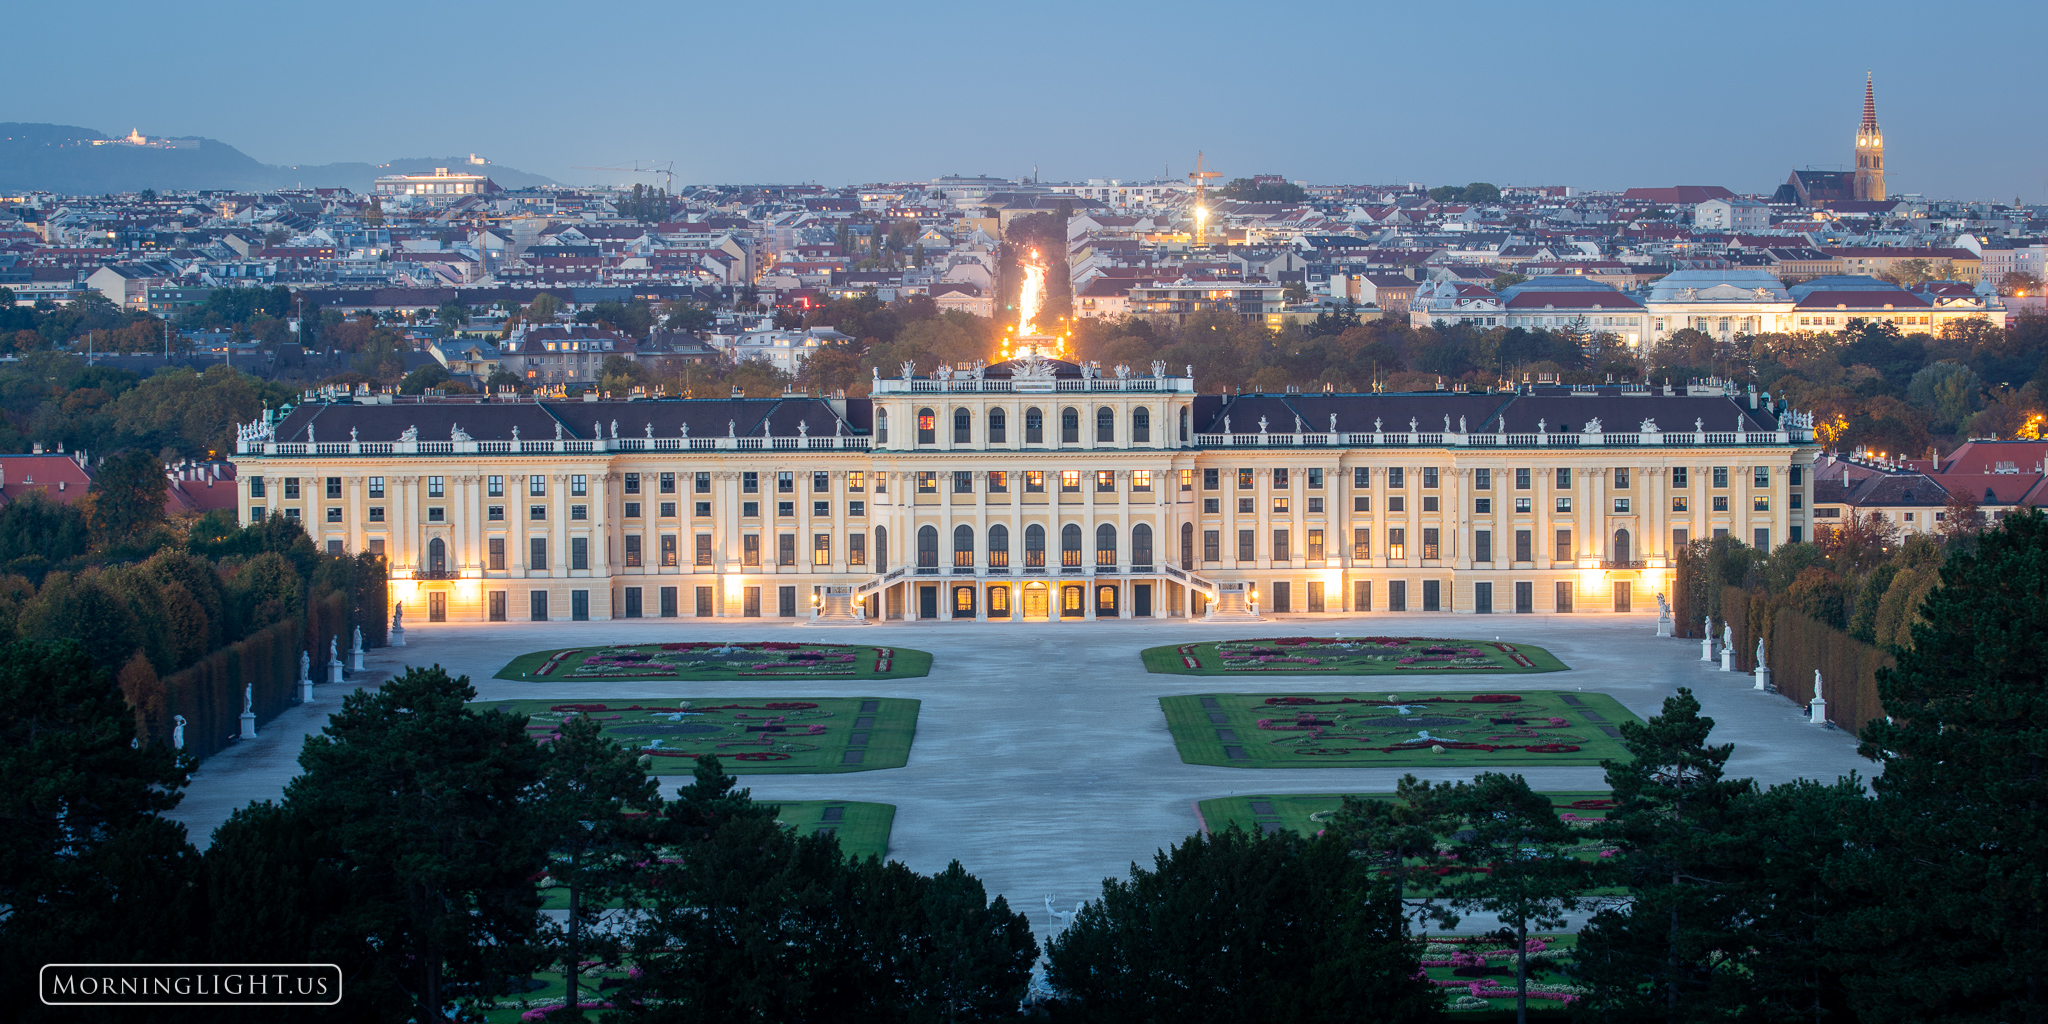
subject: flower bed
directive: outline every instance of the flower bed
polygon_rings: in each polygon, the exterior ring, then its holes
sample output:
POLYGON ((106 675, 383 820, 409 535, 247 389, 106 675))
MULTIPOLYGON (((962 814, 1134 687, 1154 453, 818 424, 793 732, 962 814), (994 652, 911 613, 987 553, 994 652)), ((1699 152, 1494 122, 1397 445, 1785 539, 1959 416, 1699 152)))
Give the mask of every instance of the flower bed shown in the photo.
POLYGON ((926 652, 854 645, 774 641, 739 643, 688 641, 535 652, 514 658, 495 677, 514 680, 558 679, 572 681, 644 680, 649 679, 708 680, 748 677, 828 677, 889 678, 927 675, 931 656, 926 652))
POLYGON ((1150 672, 1213 675, 1272 671, 1322 674, 1365 675, 1424 671, 1434 673, 1484 673, 1558 671, 1566 667, 1544 649, 1496 641, 1482 642, 1420 637, 1317 637, 1297 636, 1195 643, 1147 649, 1141 656, 1150 672))
POLYGON ((606 735, 640 755, 642 768, 652 774, 688 773, 695 758, 715 753, 737 773, 792 773, 859 771, 903 766, 913 737, 919 701, 899 698, 823 697, 798 700, 667 700, 651 703, 508 701, 485 705, 528 716, 527 735, 539 744, 554 741, 564 721, 579 719, 598 723, 606 735))
POLYGON ((1594 764, 1605 758, 1626 758, 1626 751, 1609 730, 1634 716, 1611 698, 1598 694, 1533 691, 1518 693, 1382 695, 1339 694, 1275 695, 1218 694, 1161 699, 1184 762, 1232 767, 1303 767, 1315 765, 1469 765, 1594 764))

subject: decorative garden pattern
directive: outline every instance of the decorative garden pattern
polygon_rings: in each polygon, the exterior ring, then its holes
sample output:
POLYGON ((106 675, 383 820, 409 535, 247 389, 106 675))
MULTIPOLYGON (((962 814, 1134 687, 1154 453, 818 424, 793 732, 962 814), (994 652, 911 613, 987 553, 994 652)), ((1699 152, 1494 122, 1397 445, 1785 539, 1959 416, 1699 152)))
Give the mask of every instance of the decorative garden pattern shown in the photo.
POLYGON ((876 679, 926 676, 932 661, 928 652, 898 648, 821 643, 692 641, 684 642, 570 648, 533 652, 516 657, 495 675, 498 679, 558 682, 618 680, 730 680, 752 678, 807 678, 876 679))
POLYGON ((1522 643, 1394 636, 1330 637, 1295 636, 1193 643, 1149 648, 1141 653, 1149 672, 1197 675, 1234 675, 1257 673, 1353 675, 1430 675, 1476 673, 1520 673, 1562 671, 1568 667, 1545 649, 1522 643))
POLYGON ((606 735, 641 754, 641 763, 651 775, 688 775, 701 754, 716 754, 727 772, 738 775, 836 773, 903 767, 913 739, 920 702, 913 699, 864 697, 822 697, 778 700, 715 698, 602 702, 528 701, 479 702, 477 706, 526 715, 528 734, 539 743, 551 742, 565 719, 580 715, 600 722, 606 735))
MULTIPOLYGON (((1233 824, 1246 831, 1275 832, 1287 830, 1310 836, 1320 832, 1342 805, 1344 793, 1235 796, 1202 800, 1196 805, 1203 829, 1210 832, 1222 831, 1233 824)), ((1545 792, 1561 819, 1572 824, 1588 824, 1604 820, 1613 802, 1611 792, 1545 792)), ((1354 795, 1367 799, 1392 799, 1391 793, 1363 793, 1354 795)))
POLYGON ((1161 704, 1184 763, 1251 768, 1455 766, 1584 765, 1628 756, 1620 741, 1620 723, 1639 720, 1610 696, 1587 692, 1519 691, 1510 693, 1310 694, 1212 694, 1162 697, 1161 704))

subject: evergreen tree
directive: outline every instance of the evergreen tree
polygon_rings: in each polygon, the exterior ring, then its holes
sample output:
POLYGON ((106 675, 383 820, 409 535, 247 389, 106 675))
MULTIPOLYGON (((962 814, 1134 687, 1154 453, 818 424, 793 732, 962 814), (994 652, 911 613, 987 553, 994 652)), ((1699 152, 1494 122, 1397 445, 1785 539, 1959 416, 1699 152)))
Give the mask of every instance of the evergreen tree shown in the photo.
POLYGON ((1868 1021, 2048 1020, 2048 825, 2048 690, 2043 678, 2048 659, 2048 516, 2030 509, 1979 535, 1975 551, 1954 554, 1940 571, 1940 584, 1921 603, 1910 647, 1898 650, 1896 667, 1878 672, 1878 689, 1888 716, 1864 727, 1861 750, 1884 766, 1872 783, 1878 795, 1867 858, 1846 874, 1882 891, 1883 898, 1843 917, 1833 934, 1848 952, 1858 1010, 1868 1021))
POLYGON ((620 944, 613 934, 594 929, 612 899, 625 896, 646 853, 645 829, 627 813, 653 813, 660 805, 655 780, 643 774, 634 754, 603 735, 600 725, 585 716, 565 719, 557 736, 545 747, 543 825, 553 845, 549 875, 568 892, 569 906, 556 943, 566 974, 569 1012, 576 1012, 580 964, 586 959, 617 959, 620 944))
POLYGON ((1550 929, 1565 926, 1568 914, 1580 907, 1580 895, 1592 888, 1589 870, 1572 852, 1581 838, 1556 813, 1549 798, 1532 791, 1521 776, 1486 772, 1469 783, 1460 783, 1451 804, 1464 816, 1464 827, 1457 832, 1453 852, 1466 873, 1449 875, 1442 889, 1449 904, 1459 910, 1488 912, 1497 916, 1516 949, 1516 1020, 1527 1024, 1528 950, 1530 928, 1550 929))

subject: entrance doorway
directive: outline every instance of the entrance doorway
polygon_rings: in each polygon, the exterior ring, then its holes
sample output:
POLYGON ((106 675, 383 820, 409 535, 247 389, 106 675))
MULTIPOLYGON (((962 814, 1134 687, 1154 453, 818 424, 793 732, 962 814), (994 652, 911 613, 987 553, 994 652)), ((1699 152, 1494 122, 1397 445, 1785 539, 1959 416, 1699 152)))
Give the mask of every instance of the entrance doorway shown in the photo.
POLYGON ((1152 617, 1153 588, 1152 584, 1133 584, 1133 617, 1152 617))
POLYGON ((935 619, 939 618, 938 607, 938 590, 936 586, 927 585, 918 587, 919 597, 919 618, 924 619, 935 619))
POLYGON ((1120 592, 1120 588, 1114 585, 1105 584, 1096 587, 1096 611, 1098 616, 1114 616, 1118 614, 1120 592))
POLYGON ((955 586, 953 590, 952 617, 956 619, 969 619, 974 618, 976 605, 976 588, 972 586, 955 586))
POLYGON ((1614 581, 1613 586, 1613 593, 1614 611, 1624 613, 1632 611, 1632 584, 1627 581, 1614 581))
POLYGON ((1024 587, 1022 599, 1024 617, 1028 619, 1046 619, 1048 610, 1048 587, 1041 583, 1031 583, 1024 587))
POLYGON ((429 610, 428 621, 433 622, 445 622, 447 617, 447 594, 443 592, 429 592, 428 597, 428 606, 429 610))
POLYGON ((1007 585, 995 585, 988 588, 987 605, 991 617, 998 616, 1008 617, 1011 611, 1010 590, 1007 585))
POLYGON ((1061 588, 1061 617, 1085 617, 1084 603, 1086 599, 1086 588, 1081 585, 1066 585, 1061 588))

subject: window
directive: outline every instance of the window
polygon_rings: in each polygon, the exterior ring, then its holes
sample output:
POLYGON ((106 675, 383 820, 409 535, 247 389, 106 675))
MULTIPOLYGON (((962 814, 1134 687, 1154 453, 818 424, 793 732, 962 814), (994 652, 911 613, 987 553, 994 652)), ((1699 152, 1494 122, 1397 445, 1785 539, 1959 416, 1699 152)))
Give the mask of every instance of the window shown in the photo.
POLYGON ((1803 467, 1797 466, 1791 466, 1788 470, 1788 481, 1790 485, 1795 486, 1801 485, 1803 480, 1803 467))
POLYGON ((642 567, 642 538, 638 535, 627 535, 623 537, 624 545, 624 563, 626 567, 642 567))
POLYGON ((1116 487, 1114 471, 1106 470, 1095 471, 1095 492, 1100 493, 1115 493, 1116 487))
MULTIPOLYGON (((712 535, 707 533, 697 533, 694 540, 694 565, 704 567, 710 567, 713 563, 712 535)), ((756 546, 756 555, 753 564, 758 564, 758 538, 752 538, 756 546)), ((666 561, 667 555, 666 549, 663 555, 666 561)))
POLYGON ((813 538, 813 566, 828 566, 832 563, 831 550, 831 535, 827 533, 816 533, 813 538))
POLYGON ((1717 495, 1712 498, 1712 511, 1717 512, 1725 512, 1729 511, 1729 498, 1724 495, 1717 495))
POLYGON ((1045 471, 1031 470, 1023 472, 1023 484, 1025 493, 1045 493, 1045 471))
POLYGON ((1687 467, 1673 467, 1671 471, 1671 482, 1673 487, 1679 488, 1688 487, 1689 472, 1687 467))
POLYGON ((1631 487, 1631 479, 1630 470, 1626 468, 1617 468, 1613 470, 1614 480, 1613 486, 1617 489, 1625 489, 1631 487))
POLYGON ((570 479, 570 490, 571 496, 587 496, 588 491, 587 482, 587 476, 580 474, 571 474, 570 479))
POLYGON ((529 545, 529 551, 528 568, 545 570, 548 565, 548 542, 546 537, 531 537, 529 545))
MULTIPOLYGON (((677 503, 670 501, 659 502, 659 513, 660 517, 665 519, 677 517, 677 503)), ((757 503, 746 503, 749 505, 753 505, 757 503)))
POLYGON ((368 513, 368 521, 372 523, 381 523, 386 521, 385 514, 385 508, 382 506, 374 506, 369 508, 368 513))
POLYGON ((1436 560, 1440 558, 1440 532, 1438 528, 1426 527, 1422 531, 1422 558, 1426 560, 1436 560))
POLYGON ((1024 444, 1043 444, 1043 415, 1041 410, 1035 407, 1026 409, 1025 416, 1025 431, 1024 444))
POLYGON ((1422 511, 1427 512, 1436 512, 1440 511, 1439 500, 1439 496, 1435 495, 1426 495, 1422 497, 1422 511))
POLYGON ((1403 559, 1405 555, 1405 528, 1390 528, 1387 532, 1387 558, 1392 559, 1403 559))
POLYGON ((1474 547, 1473 558, 1475 562, 1492 562, 1492 546, 1491 531, 1480 530, 1474 532, 1474 547))
POLYGON ((1533 561, 1532 546, 1532 530, 1516 530, 1514 536, 1514 562, 1529 562, 1533 561))
POLYGON ((1311 561, 1321 561, 1325 559, 1324 531, 1320 529, 1312 529, 1307 531, 1307 539, 1306 558, 1311 561))
MULTIPOLYGON (((444 496, 443 476, 429 476, 428 481, 428 498, 439 498, 444 496)), ((295 497, 296 495, 288 493, 287 497, 295 497)), ((288 492, 292 489, 290 489, 288 480, 288 492)))
POLYGON ((989 444, 1006 444, 1006 414, 1002 408, 991 409, 988 415, 987 438, 989 444))
POLYGON ((1132 442, 1137 443, 1150 443, 1150 416, 1149 409, 1145 407, 1139 407, 1133 411, 1132 422, 1132 442))
POLYGON ((1250 515, 1255 514, 1255 510, 1254 505, 1255 499, 1248 497, 1238 498, 1238 513, 1244 515, 1250 515))
POLYGON ((1076 409, 1069 407, 1062 410, 1061 415, 1061 442, 1065 444, 1078 443, 1079 431, 1079 415, 1076 409))
POLYGON ((1370 467, 1356 467, 1353 473, 1353 486, 1357 488, 1366 488, 1371 486, 1370 477, 1370 467))
POLYGON ((776 503, 776 514, 778 518, 793 518, 795 514, 794 509, 795 503, 792 501, 780 501, 776 503))
POLYGON ((331 499, 340 499, 342 495, 342 481, 340 477, 326 477, 325 482, 326 498, 331 499))
POLYGON ((529 592, 529 616, 532 621, 548 621, 548 593, 544 590, 534 590, 529 592))
POLYGON ((628 587, 623 589, 624 603, 624 618, 638 618, 643 616, 642 588, 636 587, 628 587))
POLYGON ((343 521, 342 515, 343 511, 341 507, 337 506, 331 506, 326 509, 326 521, 332 523, 339 523, 343 521))
POLYGON ((1613 499, 1613 509, 1615 513, 1629 513, 1631 510, 1631 499, 1626 497, 1618 497, 1613 499))
POLYGON ((1289 498, 1285 496, 1277 496, 1273 498, 1273 513, 1283 515, 1289 513, 1289 498))
POLYGON ((588 506, 584 504, 574 504, 570 506, 570 519, 573 521, 587 521, 588 517, 588 506))
POLYGON ((1046 546, 1045 532, 1042 526, 1035 524, 1027 526, 1025 532, 1025 567, 1030 568, 1044 568, 1046 564, 1046 546))
POLYGON ((1572 499, 1567 496, 1561 496, 1555 499, 1555 511, 1560 514, 1572 512, 1572 499))
POLYGON ((1398 495, 1388 496, 1388 512, 1405 512, 1405 496, 1398 495))
POLYGON ((777 565, 782 566, 796 566, 796 535, 785 533, 778 535, 778 554, 777 565))
POLYGON ((1712 467, 1712 486, 1715 488, 1724 488, 1728 486, 1729 478, 1728 467, 1712 467))
POLYGON ((1371 497, 1368 495, 1356 495, 1354 498, 1354 512, 1364 513, 1371 511, 1371 497))
POLYGON ((266 497, 265 479, 258 477, 252 477, 249 482, 249 494, 251 498, 262 498, 266 497))
POLYGON ((1205 562, 1220 562, 1220 530, 1206 530, 1203 534, 1203 548, 1202 557, 1205 562))
POLYGON ((1272 534, 1272 557, 1275 562, 1289 561, 1291 557, 1291 538, 1290 531, 1286 529, 1275 529, 1272 534))
POLYGON ((1758 488, 1770 488, 1769 468, 1765 466, 1754 467, 1753 476, 1753 487, 1758 488))
POLYGON ((587 537, 573 537, 571 541, 571 562, 570 569, 575 570, 589 570, 588 546, 589 542, 587 537))
POLYGON ((755 471, 742 471, 741 476, 741 489, 743 494, 754 494, 759 493, 759 474, 755 471))
POLYGON ((926 445, 935 443, 935 415, 930 408, 919 409, 916 415, 916 443, 920 445, 926 445))
POLYGON ((778 471, 776 477, 776 494, 790 494, 795 492, 793 472, 788 471, 778 471))
POLYGON ((812 474, 812 488, 814 493, 830 493, 830 482, 829 473, 815 470, 812 474))
POLYGON ((866 535, 862 532, 856 531, 850 533, 848 537, 848 566, 864 566, 866 562, 866 535))
POLYGON ((495 522, 503 521, 505 518, 505 507, 501 505, 492 505, 487 507, 487 520, 495 522))
POLYGON ((1474 489, 1479 490, 1490 490, 1492 486, 1491 481, 1492 477, 1491 470, 1486 468, 1479 468, 1474 470, 1474 489))
POLYGON ((1209 468, 1203 470, 1203 490, 1220 490, 1220 469, 1209 468))
POLYGON ((922 568, 936 568, 938 564, 938 535, 935 527, 928 525, 920 528, 917 535, 917 565, 922 568))
POLYGON ((1131 481, 1131 490, 1135 492, 1150 492, 1152 488, 1152 470, 1132 470, 1130 475, 1131 481))
POLYGON ((954 410, 953 419, 953 444, 971 444, 971 414, 969 410, 962 408, 954 410))
POLYGON ((876 410, 876 428, 877 444, 886 445, 889 439, 888 416, 886 410, 876 410))
POLYGON ((1307 512, 1311 514, 1320 514, 1324 512, 1324 499, 1320 496, 1312 496, 1307 499, 1307 512))
POLYGON ((1272 487, 1276 490, 1289 488, 1290 484, 1290 471, 1285 468, 1274 468, 1272 472, 1272 487))
POLYGON ((1352 556, 1354 560, 1363 561, 1370 559, 1370 529, 1362 528, 1353 528, 1353 551, 1352 556))
POLYGON ((1431 489, 1439 487, 1438 470, 1436 467, 1424 467, 1422 470, 1423 478, 1423 482, 1422 486, 1426 489, 1431 489))
POLYGON ((1474 504, 1474 512, 1477 514, 1491 514, 1491 498, 1476 498, 1474 504))
POLYGON ((693 484, 695 493, 702 494, 711 494, 711 474, 707 472, 695 472, 693 484))
POLYGON ((1101 566, 1114 566, 1118 564, 1117 551, 1117 529, 1114 525, 1105 523, 1098 526, 1096 533, 1096 565, 1101 566))
POLYGON ((1753 546, 1760 551, 1768 551, 1770 546, 1770 532, 1768 528, 1759 527, 1753 530, 1754 542, 1753 546))
POLYGON ((819 518, 830 518, 830 501, 813 501, 813 516, 819 518))
MULTIPOLYGON (((1789 508, 1793 510, 1798 510, 1802 509, 1803 505, 1802 495, 1796 492, 1789 495, 1789 508)), ((1942 513, 1937 513, 1937 519, 1941 518, 1942 513)))
POLYGON ((1291 612, 1291 583, 1287 581, 1276 581, 1270 586, 1274 612, 1291 612))
POLYGON ((487 569, 494 571, 503 571, 506 567, 505 539, 501 537, 492 537, 487 540, 487 569))
POLYGON ((544 505, 537 504, 529 506, 529 521, 543 521, 547 518, 546 513, 547 507, 544 505))
POLYGON ((1203 499, 1203 512, 1206 514, 1220 514, 1220 499, 1214 498, 1203 499))
POLYGON ((1062 493, 1078 493, 1080 489, 1080 470, 1062 470, 1060 474, 1060 485, 1062 493))
POLYGON ((1554 486, 1558 489, 1570 489, 1572 485, 1572 470, 1568 468, 1559 468, 1554 471, 1554 486))
POLYGON ((1238 562, 1249 562, 1255 560, 1255 553, 1254 530, 1239 530, 1238 535, 1238 562))
POLYGON ((1753 498, 1753 511, 1760 512, 1764 512, 1769 511, 1770 506, 1769 497, 1762 495, 1758 495, 1753 498))
POLYGON ((974 532, 972 527, 964 524, 956 526, 953 535, 953 549, 954 557, 953 566, 958 567, 972 567, 974 563, 974 532))
POLYGON ((1515 468, 1515 490, 1526 490, 1531 488, 1531 470, 1527 468, 1515 468))
POLYGON ((1115 415, 1113 410, 1106 406, 1099 407, 1096 417, 1096 442, 1101 443, 1113 443, 1115 439, 1115 415))
POLYGON ((1532 512, 1532 498, 1518 497, 1514 499, 1514 511, 1517 513, 1526 514, 1532 512))
POLYGON ((1680 495, 1674 495, 1672 501, 1672 512, 1684 512, 1688 511, 1688 500, 1686 496, 1680 495))
POLYGON ((1441 580, 1430 579, 1422 581, 1422 610, 1426 612, 1441 611, 1441 580))
POLYGON ((528 477, 529 496, 546 496, 546 479, 544 475, 535 474, 528 477))
POLYGON ((623 474, 623 492, 627 494, 641 494, 641 475, 635 471, 623 474))
POLYGON ((1181 469, 1179 472, 1179 489, 1182 491, 1193 491, 1194 469, 1181 469))
POLYGON ((973 473, 969 471, 953 471, 952 476, 952 493, 959 494, 973 494, 973 473))
POLYGON ((1002 524, 994 524, 989 527, 987 535, 987 565, 993 568, 1007 568, 1010 563, 1010 543, 1008 527, 1002 524))
POLYGON ((761 562, 761 539, 759 534, 743 534, 742 539, 742 566, 759 566, 761 562))
POLYGON ((642 506, 640 502, 625 502, 623 505, 623 518, 634 519, 640 518, 641 514, 642 506))
POLYGON ((1555 541, 1554 560, 1562 562, 1573 560, 1572 545, 1572 532, 1568 529, 1558 529, 1555 534, 1555 541))
POLYGON ((1391 489, 1405 488, 1405 467, 1390 467, 1387 471, 1387 477, 1386 486, 1391 489))
POLYGON ((1007 494, 1009 490, 1009 473, 1005 471, 990 471, 988 475, 987 489, 990 494, 1007 494))
POLYGON ((1062 527, 1062 567, 1079 567, 1082 563, 1082 530, 1078 524, 1069 523, 1062 527))
POLYGON ((937 494, 937 473, 933 471, 919 471, 916 475, 916 491, 920 494, 937 494))
POLYGON ((487 477, 487 496, 494 497, 502 497, 505 492, 504 476, 492 475, 487 477))
POLYGON ((1309 468, 1307 472, 1307 488, 1311 490, 1320 490, 1324 488, 1324 470, 1320 468, 1309 468))
POLYGON ((295 500, 299 498, 299 480, 295 477, 285 478, 285 493, 284 497, 288 500, 295 500))
POLYGON ((1254 471, 1249 468, 1240 468, 1237 472, 1237 489, 1242 490, 1254 489, 1254 471))
MULTIPOLYGON (((445 508, 438 506, 432 506, 427 509, 428 517, 428 522, 433 523, 445 521, 445 508)), ((288 510, 287 517, 295 517, 297 510, 288 510)))

